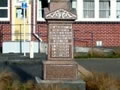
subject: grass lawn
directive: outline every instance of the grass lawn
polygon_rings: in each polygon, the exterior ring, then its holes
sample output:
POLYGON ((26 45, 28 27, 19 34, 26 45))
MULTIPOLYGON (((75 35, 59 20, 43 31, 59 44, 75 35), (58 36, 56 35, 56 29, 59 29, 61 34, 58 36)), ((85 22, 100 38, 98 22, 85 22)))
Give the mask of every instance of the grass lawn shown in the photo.
MULTIPOLYGON (((54 84, 55 85, 44 85, 46 86, 38 84, 33 81, 29 81, 25 83, 20 82, 17 78, 17 76, 13 73, 7 72, 3 72, 1 73, 0 74, 0 90, 72 90, 69 88, 64 88, 64 89, 58 85, 54 84)), ((109 74, 101 73, 93 73, 93 75, 91 76, 87 76, 86 78, 86 76, 83 78, 86 83, 86 90, 120 90, 120 80, 119 78, 115 78, 108 75, 109 74)), ((80 88, 76 89, 79 90, 79 89, 80 88)))

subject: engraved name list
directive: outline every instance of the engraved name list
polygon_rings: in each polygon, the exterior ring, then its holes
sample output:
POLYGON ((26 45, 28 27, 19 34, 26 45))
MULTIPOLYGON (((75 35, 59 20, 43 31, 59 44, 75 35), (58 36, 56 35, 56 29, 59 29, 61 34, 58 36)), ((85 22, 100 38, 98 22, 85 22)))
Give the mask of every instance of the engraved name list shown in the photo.
POLYGON ((53 58, 71 58, 72 54, 71 56, 72 52, 71 54, 73 41, 72 38, 73 40, 72 29, 72 25, 70 24, 62 24, 64 25, 60 24, 50 24, 49 27, 50 31, 49 29, 49 42, 51 54, 50 57, 53 58))

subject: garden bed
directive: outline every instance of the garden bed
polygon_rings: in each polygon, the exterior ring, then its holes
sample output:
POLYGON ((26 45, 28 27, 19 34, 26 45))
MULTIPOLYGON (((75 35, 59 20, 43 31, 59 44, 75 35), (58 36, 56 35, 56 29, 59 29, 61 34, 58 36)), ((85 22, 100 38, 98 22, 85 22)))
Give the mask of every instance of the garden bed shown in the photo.
POLYGON ((91 49, 87 52, 76 52, 74 55, 75 60, 76 59, 81 58, 120 58, 120 48, 116 48, 116 49, 111 50, 113 51, 107 52, 102 51, 104 50, 96 49, 91 49))

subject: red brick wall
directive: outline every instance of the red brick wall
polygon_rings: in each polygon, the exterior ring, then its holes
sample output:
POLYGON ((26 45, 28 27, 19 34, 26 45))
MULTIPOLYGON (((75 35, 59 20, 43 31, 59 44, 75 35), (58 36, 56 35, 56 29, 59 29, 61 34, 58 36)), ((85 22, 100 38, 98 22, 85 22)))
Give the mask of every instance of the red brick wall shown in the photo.
POLYGON ((44 42, 47 42, 47 38, 48 34, 47 24, 43 22, 44 23, 37 24, 36 31, 37 34, 38 32, 40 36, 44 42))
MULTIPOLYGON (((43 38, 42 39, 46 44, 47 42, 47 24, 44 22, 38 22, 37 26, 36 24, 36 29, 35 33, 39 36, 41 37, 39 38, 43 38)), ((32 35, 32 40, 37 41, 39 41, 34 37, 36 36, 32 35)))
MULTIPOLYGON (((75 45, 76 46, 80 46, 91 47, 92 45, 92 33, 93 35, 93 45, 96 46, 96 41, 102 41, 105 48, 106 47, 111 47, 120 46, 120 23, 105 23, 107 22, 101 23, 100 22, 92 23, 78 22, 73 24, 74 35, 75 37, 74 36, 75 42, 74 41, 75 45)), ((0 42, 2 42, 2 40, 6 41, 10 41, 11 39, 11 27, 9 23, 3 23, 5 24, 0 24, 0 42), (6 35, 3 35, 3 39, 1 38, 3 33, 4 34, 6 35)), ((41 37, 44 42, 47 42, 47 37, 48 33, 47 26, 46 22, 37 22, 36 29, 36 33, 41 37)), ((31 38, 34 40, 36 40, 34 36, 31 38)))
POLYGON ((2 45, 2 26, 0 24, 0 48, 2 45))
POLYGON ((0 48, 1 46, 3 41, 10 41, 11 39, 11 25, 9 24, 0 24, 0 48))
POLYGON ((0 22, 0 47, 2 47, 2 42, 5 41, 10 41, 11 39, 11 34, 10 36, 11 32, 11 25, 10 25, 12 18, 12 0, 10 0, 10 21, 7 22, 3 21, 0 22))
POLYGON ((103 23, 98 22, 94 23, 77 23, 73 24, 73 29, 75 33, 75 45, 78 46, 88 46, 86 47, 92 46, 92 38, 91 33, 93 33, 93 43, 95 47, 96 45, 96 41, 102 41, 104 46, 105 47, 109 47, 120 46, 120 23, 111 23, 105 22, 103 23))
MULTIPOLYGON (((96 41, 101 41, 103 42, 103 46, 106 47, 115 47, 120 46, 120 23, 104 22, 96 22, 92 23, 84 22, 78 22, 73 24, 74 35, 75 43, 74 41, 75 45, 76 46, 80 46, 91 47, 92 45, 92 33, 93 35, 93 45, 96 46, 96 41)), ((47 39, 47 24, 45 23, 38 23, 37 25, 36 32, 40 32, 41 33, 41 37, 46 43, 47 39)))
POLYGON ((4 25, 3 26, 2 32, 3 34, 3 41, 10 41, 11 39, 11 25, 7 24, 6 24, 4 25))

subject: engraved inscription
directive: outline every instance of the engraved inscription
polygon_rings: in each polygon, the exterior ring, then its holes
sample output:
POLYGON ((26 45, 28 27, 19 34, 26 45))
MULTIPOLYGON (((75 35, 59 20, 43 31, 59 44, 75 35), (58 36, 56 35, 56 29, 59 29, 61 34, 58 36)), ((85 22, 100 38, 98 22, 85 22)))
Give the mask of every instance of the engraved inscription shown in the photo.
POLYGON ((52 57, 70 57, 70 45, 62 44, 57 44, 59 45, 55 44, 57 45, 51 45, 52 53, 51 51, 52 57))
POLYGON ((52 25, 48 25, 50 26, 49 31, 49 41, 51 53, 50 57, 51 56, 53 58, 70 58, 72 56, 70 52, 72 51, 72 47, 71 49, 73 41, 72 38, 73 40, 72 31, 72 25, 70 24, 71 25, 67 24, 68 25, 62 24, 64 25, 58 24, 50 24, 52 25))

